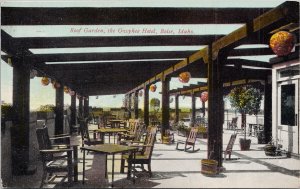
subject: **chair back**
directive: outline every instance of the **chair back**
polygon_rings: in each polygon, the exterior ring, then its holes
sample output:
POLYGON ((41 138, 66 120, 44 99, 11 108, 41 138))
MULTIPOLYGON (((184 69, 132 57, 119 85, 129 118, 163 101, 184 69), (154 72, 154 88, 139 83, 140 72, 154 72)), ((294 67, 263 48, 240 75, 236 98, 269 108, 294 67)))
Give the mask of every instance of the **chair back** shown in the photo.
POLYGON ((233 119, 232 117, 232 123, 230 124, 234 125, 238 125, 237 124, 238 117, 234 117, 233 119))
POLYGON ((146 125, 144 124, 139 123, 137 126, 137 129, 135 134, 134 137, 133 141, 139 141, 141 140, 143 135, 144 135, 145 132, 146 134, 146 125))
POLYGON ((148 126, 147 134, 144 142, 144 146, 142 151, 143 155, 144 155, 149 159, 151 158, 154 146, 154 145, 156 139, 157 127, 151 127, 149 128, 148 126))
POLYGON ((128 131, 129 133, 127 134, 131 135, 135 135, 139 124, 139 121, 136 119, 130 119, 128 122, 128 131))
MULTIPOLYGON (((49 138, 48 131, 47 125, 46 127, 45 125, 41 128, 37 128, 36 131, 37 139, 39 147, 39 150, 45 150, 50 149, 52 148, 52 144, 49 138)), ((53 159, 53 155, 49 154, 47 154, 47 155, 43 157, 43 162, 44 160, 47 161, 51 161, 53 159)))
POLYGON ((88 119, 80 119, 80 131, 82 139, 83 142, 86 138, 87 139, 89 143, 91 141, 90 138, 87 125, 88 125, 87 122, 88 124, 88 119))
POLYGON ((197 127, 192 127, 190 132, 189 133, 187 140, 186 138, 186 143, 190 144, 194 144, 196 140, 198 129, 197 127))

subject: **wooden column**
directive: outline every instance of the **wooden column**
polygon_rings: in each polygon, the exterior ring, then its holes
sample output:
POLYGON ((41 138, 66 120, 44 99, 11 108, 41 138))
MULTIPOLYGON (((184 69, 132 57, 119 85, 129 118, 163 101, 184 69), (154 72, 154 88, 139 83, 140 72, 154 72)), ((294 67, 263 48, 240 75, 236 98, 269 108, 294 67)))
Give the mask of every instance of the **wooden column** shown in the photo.
POLYGON ((202 102, 202 106, 203 118, 205 117, 205 102, 202 102))
POLYGON ((170 125, 169 127, 169 85, 170 79, 171 78, 167 77, 163 79, 162 80, 162 130, 161 132, 163 137, 165 130, 169 129, 170 125))
POLYGON ((223 117, 224 112, 223 99, 223 85, 221 71, 222 66, 220 61, 223 57, 219 54, 218 58, 216 60, 212 60, 212 51, 211 46, 209 46, 208 67, 208 93, 209 97, 208 104, 208 152, 207 157, 214 160, 218 161, 218 168, 222 167, 222 157, 223 135, 222 133, 223 129, 223 117))
POLYGON ((12 161, 12 173, 15 175, 22 175, 27 174, 29 163, 29 142, 30 138, 29 131, 29 120, 30 106, 29 108, 30 100, 29 102, 30 96, 30 73, 29 69, 23 66, 23 60, 17 59, 13 59, 13 111, 14 109, 13 118, 13 126, 11 130, 11 139, 12 161))
POLYGON ((132 99, 132 94, 128 94, 128 108, 129 114, 129 118, 131 118, 131 113, 132 99))
MULTIPOLYGON (((71 96, 71 108, 70 106, 71 112, 71 126, 73 125, 76 125, 76 95, 72 95, 74 96, 71 96)), ((69 127, 71 128, 73 127, 71 127, 69 127)))
POLYGON ((175 122, 178 123, 179 121, 179 96, 177 93, 175 96, 175 122))
POLYGON ((272 85, 268 83, 268 80, 265 81, 264 92, 264 127, 265 143, 267 143, 271 141, 272 131, 272 85))
POLYGON ((192 114, 191 121, 193 127, 195 123, 196 113, 196 103, 195 98, 196 100, 195 95, 194 93, 191 93, 192 105, 191 109, 192 113, 191 111, 192 114))
POLYGON ((146 85, 144 88, 144 122, 146 126, 149 126, 149 85, 146 85))
POLYGON ((78 113, 79 111, 79 117, 82 117, 83 115, 83 106, 82 97, 81 97, 77 100, 79 100, 79 108, 78 113))
POLYGON ((85 97, 83 101, 84 101, 84 117, 88 117, 89 115, 89 97, 85 97))
POLYGON ((62 86, 56 89, 56 102, 55 115, 56 113, 55 120, 55 135, 63 134, 64 128, 63 129, 64 125, 64 90, 62 86))
POLYGON ((138 119, 138 91, 135 91, 134 94, 134 118, 137 119, 138 119))

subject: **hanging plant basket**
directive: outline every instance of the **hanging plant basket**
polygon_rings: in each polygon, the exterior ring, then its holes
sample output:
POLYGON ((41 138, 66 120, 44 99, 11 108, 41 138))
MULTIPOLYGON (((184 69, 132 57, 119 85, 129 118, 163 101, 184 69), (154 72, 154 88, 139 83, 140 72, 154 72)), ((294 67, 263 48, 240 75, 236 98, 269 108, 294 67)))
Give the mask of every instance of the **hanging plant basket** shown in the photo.
POLYGON ((295 38, 293 34, 286 31, 280 31, 276 33, 272 35, 272 36, 270 39, 270 46, 274 53, 279 56, 285 56, 289 54, 291 54, 290 53, 294 47, 295 43, 295 38))

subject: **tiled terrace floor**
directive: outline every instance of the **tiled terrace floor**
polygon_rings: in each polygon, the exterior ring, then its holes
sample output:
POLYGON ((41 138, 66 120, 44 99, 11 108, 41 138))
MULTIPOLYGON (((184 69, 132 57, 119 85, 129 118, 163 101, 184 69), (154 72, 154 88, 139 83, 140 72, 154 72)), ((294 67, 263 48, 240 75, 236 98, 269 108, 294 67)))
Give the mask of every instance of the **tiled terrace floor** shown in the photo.
MULTIPOLYGON (((215 177, 209 177, 205 176, 200 173, 201 167, 200 159, 205 159, 207 154, 206 139, 198 139, 196 146, 201 150, 195 153, 189 153, 175 150, 176 144, 166 145, 156 142, 152 158, 152 167, 153 177, 149 178, 147 174, 143 173, 138 174, 135 184, 126 179, 126 174, 120 174, 120 156, 116 155, 114 186, 122 188, 136 188, 140 187, 153 188, 300 188, 300 160, 293 158, 287 158, 283 156, 271 157, 265 155, 263 149, 264 144, 257 144, 257 138, 252 137, 251 151, 240 151, 238 139, 243 136, 238 134, 233 150, 232 160, 224 161, 223 165, 227 170, 215 177)), ((79 182, 74 184, 73 188, 94 188, 109 187, 111 179, 111 157, 109 156, 108 168, 109 180, 105 179, 104 174, 105 156, 91 153, 86 156, 87 160, 86 169, 86 182, 83 186, 81 182, 82 178, 82 152, 79 156, 81 161, 79 165, 79 182)), ((40 186, 41 168, 39 164, 37 173, 32 176, 28 176, 14 177, 11 186, 16 187, 26 187, 31 188, 40 186)), ((224 130, 223 141, 224 139, 224 145, 223 149, 225 149, 230 137, 234 131, 224 130)), ((65 185, 59 183, 43 185, 44 187, 51 188, 61 187, 65 185)), ((175 135, 175 140, 184 139, 184 137, 175 135)), ((80 136, 73 137, 74 141, 80 141, 80 136)))

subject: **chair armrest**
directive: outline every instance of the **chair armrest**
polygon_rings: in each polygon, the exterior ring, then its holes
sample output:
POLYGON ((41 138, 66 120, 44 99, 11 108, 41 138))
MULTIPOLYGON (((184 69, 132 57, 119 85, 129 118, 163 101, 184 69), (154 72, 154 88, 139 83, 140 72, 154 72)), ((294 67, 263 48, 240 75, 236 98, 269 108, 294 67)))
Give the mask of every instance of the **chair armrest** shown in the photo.
POLYGON ((57 135, 53 135, 51 136, 52 138, 66 136, 70 136, 70 134, 59 134, 57 135))
POLYGON ((41 153, 56 153, 67 152, 71 152, 74 150, 69 148, 68 148, 66 149, 50 149, 40 150, 41 153))
POLYGON ((58 137, 52 137, 48 139, 53 140, 63 139, 70 138, 72 136, 62 136, 58 137))

